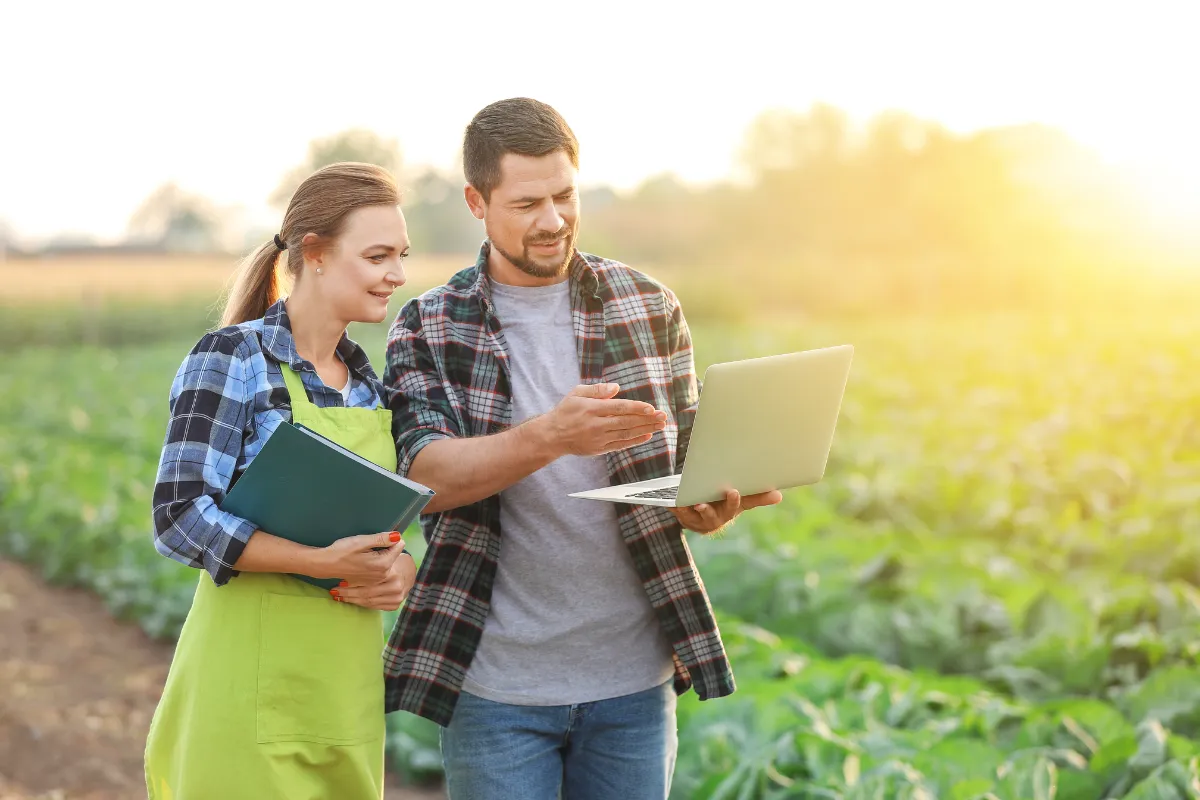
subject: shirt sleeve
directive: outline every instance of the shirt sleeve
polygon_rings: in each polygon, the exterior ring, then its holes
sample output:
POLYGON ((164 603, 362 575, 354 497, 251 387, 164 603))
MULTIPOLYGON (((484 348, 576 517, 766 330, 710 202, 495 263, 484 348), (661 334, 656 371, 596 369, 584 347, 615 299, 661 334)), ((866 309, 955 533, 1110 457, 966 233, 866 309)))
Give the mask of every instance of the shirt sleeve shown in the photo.
POLYGON ((424 447, 439 439, 460 436, 460 430, 443 379, 438 370, 423 328, 417 300, 411 300, 403 307, 389 333, 387 348, 385 382, 388 391, 389 405, 393 412, 393 431, 396 442, 399 474, 407 475, 415 458, 424 447))
POLYGON ((672 387, 673 409, 678 428, 678 441, 676 451, 676 475, 682 472, 699 401, 700 387, 696 374, 691 336, 682 308, 676 297, 667 291, 667 308, 670 313, 668 327, 668 343, 672 377, 672 387))
POLYGON ((153 493, 153 515, 156 551, 185 565, 207 570, 218 587, 239 573, 233 567, 257 527, 244 519, 221 511, 219 507, 229 489, 241 452, 250 406, 246 382, 248 371, 238 340, 222 334, 207 334, 186 357, 175 376, 170 395, 170 417, 153 493))

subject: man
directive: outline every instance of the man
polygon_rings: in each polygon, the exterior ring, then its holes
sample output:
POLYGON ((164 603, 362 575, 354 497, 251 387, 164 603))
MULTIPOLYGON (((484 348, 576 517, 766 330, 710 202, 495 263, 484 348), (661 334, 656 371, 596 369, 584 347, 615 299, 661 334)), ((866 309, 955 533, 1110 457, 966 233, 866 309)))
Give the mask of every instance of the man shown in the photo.
POLYGON ((622 264, 579 252, 578 141, 560 114, 543 103, 521 97, 495 103, 480 111, 466 129, 463 148, 467 204, 488 233, 476 264, 402 308, 389 334, 386 381, 391 389, 401 472, 438 492, 422 522, 430 548, 387 650, 387 709, 417 713, 440 723, 447 788, 452 800, 509 799, 666 798, 676 750, 675 696, 694 685, 702 699, 728 695, 735 686, 710 605, 680 527, 712 534, 745 509, 780 502, 778 492, 671 510, 569 498, 573 491, 673 474, 681 467, 698 397, 690 336, 679 303, 669 289, 622 264))

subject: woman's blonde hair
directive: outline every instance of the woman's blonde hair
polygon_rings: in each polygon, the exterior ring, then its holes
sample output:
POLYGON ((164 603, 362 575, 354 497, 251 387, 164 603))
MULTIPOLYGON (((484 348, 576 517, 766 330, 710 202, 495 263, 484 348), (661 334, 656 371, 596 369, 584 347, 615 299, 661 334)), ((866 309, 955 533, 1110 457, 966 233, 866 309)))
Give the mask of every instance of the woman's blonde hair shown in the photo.
POLYGON ((221 324, 227 326, 263 317, 268 309, 280 296, 279 256, 282 251, 287 254, 283 267, 293 280, 299 277, 304 261, 303 237, 311 232, 320 238, 307 246, 310 252, 315 248, 329 248, 342 230, 347 216, 357 208, 379 205, 399 205, 400 193, 394 177, 386 170, 378 166, 364 163, 344 162, 322 168, 303 181, 290 200, 277 238, 287 248, 283 251, 274 239, 259 247, 239 265, 231 291, 226 299, 221 324))

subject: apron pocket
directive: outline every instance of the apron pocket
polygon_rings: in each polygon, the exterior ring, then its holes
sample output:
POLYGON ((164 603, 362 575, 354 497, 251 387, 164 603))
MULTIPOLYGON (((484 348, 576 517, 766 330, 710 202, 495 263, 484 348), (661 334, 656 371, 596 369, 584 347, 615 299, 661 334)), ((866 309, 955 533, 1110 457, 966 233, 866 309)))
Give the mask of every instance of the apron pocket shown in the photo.
POLYGON ((262 598, 256 717, 258 743, 294 741, 349 745, 378 740, 385 734, 382 650, 383 646, 382 620, 379 612, 337 603, 324 597, 309 597, 268 593, 262 598))

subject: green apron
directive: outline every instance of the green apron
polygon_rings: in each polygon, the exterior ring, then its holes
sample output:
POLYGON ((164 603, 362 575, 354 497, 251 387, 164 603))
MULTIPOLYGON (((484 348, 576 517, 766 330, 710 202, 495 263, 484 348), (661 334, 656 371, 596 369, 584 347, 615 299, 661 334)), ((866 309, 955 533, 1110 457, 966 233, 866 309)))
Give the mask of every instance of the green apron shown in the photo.
MULTIPOLYGON (((384 631, 381 612, 336 602, 323 589, 283 574, 243 573, 219 588, 202 573, 149 733, 146 752, 146 780, 150 800, 329 800, 377 800, 383 793, 385 726, 383 664, 384 631)), ((317 408, 308 398, 299 375, 283 363, 283 376, 291 397, 293 419, 390 471, 397 467, 389 409, 317 408)))

